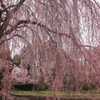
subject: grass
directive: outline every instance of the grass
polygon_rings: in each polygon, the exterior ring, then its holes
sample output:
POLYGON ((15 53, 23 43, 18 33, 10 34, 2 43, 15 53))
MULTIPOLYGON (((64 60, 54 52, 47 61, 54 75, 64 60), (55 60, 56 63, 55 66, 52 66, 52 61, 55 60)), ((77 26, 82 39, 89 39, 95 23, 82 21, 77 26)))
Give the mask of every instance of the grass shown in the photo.
MULTIPOLYGON (((46 90, 42 91, 18 91, 12 90, 11 93, 14 94, 54 94, 54 91, 50 91, 46 90)), ((89 94, 95 93, 93 94, 98 93, 100 93, 100 90, 86 90, 82 91, 61 91, 60 94, 62 95, 67 94, 71 94, 69 93, 74 94, 80 94, 78 93, 84 94, 91 93, 89 94)))
POLYGON ((67 100, 68 97, 68 100, 70 99, 73 100, 71 99, 76 100, 86 100, 84 99, 89 100, 93 100, 91 99, 96 100, 100 100, 100 94, 100 90, 86 90, 82 91, 61 91, 60 94, 62 95, 56 94, 58 95, 54 94, 54 91, 15 91, 11 92, 11 95, 18 96, 27 97, 34 96, 39 97, 37 96, 42 97, 46 97, 46 96, 51 98, 55 97, 60 98, 64 98, 64 100, 67 100), (97 94, 98 92, 99 94, 99 95, 97 94))
POLYGON ((55 92, 51 91, 18 91, 12 90, 14 91, 10 93, 17 94, 15 93, 27 94, 25 93, 29 94, 31 93, 32 94, 53 94, 55 92))

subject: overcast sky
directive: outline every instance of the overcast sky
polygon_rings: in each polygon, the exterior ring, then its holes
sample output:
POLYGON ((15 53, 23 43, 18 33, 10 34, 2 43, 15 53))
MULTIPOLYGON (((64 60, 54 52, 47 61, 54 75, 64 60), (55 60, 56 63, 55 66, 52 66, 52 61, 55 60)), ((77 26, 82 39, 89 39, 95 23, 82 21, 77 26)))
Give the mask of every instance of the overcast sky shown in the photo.
POLYGON ((99 4, 100 4, 100 0, 96 0, 99 4))
POLYGON ((100 4, 100 0, 95 0, 98 1, 100 4))

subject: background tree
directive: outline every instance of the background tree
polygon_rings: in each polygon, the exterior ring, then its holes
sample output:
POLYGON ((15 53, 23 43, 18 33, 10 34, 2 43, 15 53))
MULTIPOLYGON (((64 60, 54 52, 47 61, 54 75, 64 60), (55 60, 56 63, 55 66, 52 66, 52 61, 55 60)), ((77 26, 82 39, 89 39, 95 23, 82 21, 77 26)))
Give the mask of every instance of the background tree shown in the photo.
POLYGON ((19 67, 21 62, 21 58, 20 55, 15 55, 13 59, 12 58, 13 66, 15 66, 19 67))

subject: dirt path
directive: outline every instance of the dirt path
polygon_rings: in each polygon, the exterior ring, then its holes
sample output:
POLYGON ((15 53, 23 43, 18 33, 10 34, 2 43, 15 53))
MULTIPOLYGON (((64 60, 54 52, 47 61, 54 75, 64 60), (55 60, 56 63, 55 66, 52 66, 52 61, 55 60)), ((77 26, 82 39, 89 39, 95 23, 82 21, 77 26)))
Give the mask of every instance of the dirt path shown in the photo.
MULTIPOLYGON (((54 100, 52 98, 55 96, 52 94, 40 94, 42 95, 38 94, 33 95, 35 94, 16 94, 12 95, 11 93, 11 97, 10 95, 9 100, 46 100, 46 96, 47 98, 48 96, 49 100, 54 100)), ((100 94, 67 94, 65 95, 66 94, 59 96, 60 100, 100 100, 100 94)), ((58 98, 57 100, 59 100, 58 98)))

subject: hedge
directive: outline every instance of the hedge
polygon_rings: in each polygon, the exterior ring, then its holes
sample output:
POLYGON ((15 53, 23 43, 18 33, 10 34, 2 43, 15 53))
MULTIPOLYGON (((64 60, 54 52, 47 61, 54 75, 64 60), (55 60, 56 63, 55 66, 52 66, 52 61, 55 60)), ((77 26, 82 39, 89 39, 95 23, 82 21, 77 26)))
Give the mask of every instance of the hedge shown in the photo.
POLYGON ((36 90, 37 89, 37 85, 32 83, 17 83, 13 85, 12 89, 17 90, 24 90, 29 91, 36 90))
POLYGON ((15 83, 12 87, 13 90, 21 90, 26 91, 39 90, 48 90, 49 87, 46 83, 42 85, 40 84, 26 83, 15 83))

